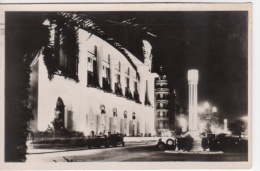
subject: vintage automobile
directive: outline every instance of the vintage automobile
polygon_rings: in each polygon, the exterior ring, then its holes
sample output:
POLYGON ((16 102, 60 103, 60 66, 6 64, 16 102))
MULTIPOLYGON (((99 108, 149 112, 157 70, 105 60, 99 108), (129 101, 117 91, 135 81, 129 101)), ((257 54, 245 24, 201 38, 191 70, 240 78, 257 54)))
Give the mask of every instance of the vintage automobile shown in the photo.
POLYGON ((189 135, 181 137, 179 137, 177 139, 177 144, 178 150, 189 151, 191 151, 192 147, 193 149, 193 145, 194 139, 189 135))
POLYGON ((215 138, 216 135, 214 134, 204 134, 202 138, 202 140, 201 145, 204 151, 207 151, 205 150, 209 149, 209 144, 211 140, 215 138))
POLYGON ((176 138, 172 137, 161 137, 158 142, 156 146, 159 150, 163 151, 167 149, 175 150, 176 148, 176 138))
POLYGON ((229 135, 225 134, 220 134, 216 136, 216 137, 209 140, 209 150, 211 151, 215 151, 232 152, 247 152, 248 150, 248 142, 246 139, 242 139, 242 138, 229 135))
POLYGON ((107 148, 111 146, 115 147, 119 145, 124 146, 125 144, 124 140, 124 136, 121 134, 109 134, 108 136, 104 135, 105 136, 95 136, 87 139, 87 145, 89 149, 93 147, 95 147, 99 148, 103 146, 107 148))

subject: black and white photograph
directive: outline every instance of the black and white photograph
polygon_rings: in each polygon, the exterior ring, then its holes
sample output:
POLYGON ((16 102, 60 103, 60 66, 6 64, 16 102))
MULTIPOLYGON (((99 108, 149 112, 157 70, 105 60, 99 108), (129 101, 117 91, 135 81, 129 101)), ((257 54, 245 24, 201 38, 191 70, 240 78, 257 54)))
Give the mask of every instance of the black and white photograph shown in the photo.
POLYGON ((142 4, 114 4, 42 5, 6 6, 1 9, 1 33, 4 37, 1 44, 4 64, 4 113, 1 114, 4 132, 3 141, 3 164, 20 163, 35 169, 39 168, 63 165, 63 170, 79 164, 84 169, 96 169, 107 166, 106 169, 118 168, 122 169, 147 168, 153 169, 164 168, 172 169, 176 167, 185 168, 250 168, 251 164, 251 9, 251 3, 223 4, 142 4), (191 165, 195 162, 196 166, 191 165))

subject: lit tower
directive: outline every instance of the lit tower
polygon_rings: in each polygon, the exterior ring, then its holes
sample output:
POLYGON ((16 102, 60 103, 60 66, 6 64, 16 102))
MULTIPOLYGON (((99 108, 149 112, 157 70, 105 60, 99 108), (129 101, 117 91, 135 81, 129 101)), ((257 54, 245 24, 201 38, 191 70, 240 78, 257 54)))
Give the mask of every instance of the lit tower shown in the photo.
POLYGON ((198 78, 199 78, 198 74, 198 70, 193 69, 188 71, 188 75, 189 93, 189 131, 193 132, 198 130, 198 116, 197 109, 198 111, 197 102, 197 90, 198 78))
POLYGON ((159 78, 158 77, 155 81, 155 87, 156 107, 155 113, 156 123, 156 132, 157 136, 166 136, 171 135, 172 127, 172 126, 174 122, 174 117, 170 115, 172 114, 169 107, 170 103, 170 94, 167 77, 163 71, 162 67, 160 67, 160 71, 159 78))

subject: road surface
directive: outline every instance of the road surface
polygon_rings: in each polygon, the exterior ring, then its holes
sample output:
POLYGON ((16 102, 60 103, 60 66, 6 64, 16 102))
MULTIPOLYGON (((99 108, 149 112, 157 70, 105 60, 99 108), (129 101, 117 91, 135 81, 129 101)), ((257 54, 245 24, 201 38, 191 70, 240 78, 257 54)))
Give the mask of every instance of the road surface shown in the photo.
POLYGON ((27 162, 67 162, 66 159, 71 160, 74 162, 94 162, 92 161, 99 162, 127 162, 133 161, 137 162, 160 161, 248 161, 248 156, 244 153, 208 153, 204 154, 198 153, 190 153, 192 152, 187 153, 166 151, 159 151, 155 148, 154 143, 142 142, 137 143, 126 143, 125 147, 104 148, 94 149, 80 148, 82 149, 65 149, 61 151, 50 151, 46 152, 42 151, 37 154, 27 154, 27 162))

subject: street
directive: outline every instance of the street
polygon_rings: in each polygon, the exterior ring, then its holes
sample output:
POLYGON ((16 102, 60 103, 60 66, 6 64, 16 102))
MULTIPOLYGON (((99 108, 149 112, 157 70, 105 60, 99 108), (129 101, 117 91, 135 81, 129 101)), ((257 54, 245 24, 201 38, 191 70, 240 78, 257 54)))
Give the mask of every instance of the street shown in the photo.
POLYGON ((37 149, 34 150, 34 154, 31 153, 27 155, 27 162, 67 162, 66 159, 75 162, 95 162, 99 161, 112 162, 126 162, 131 161, 138 162, 161 161, 248 161, 248 156, 244 153, 213 153, 209 152, 205 153, 181 152, 165 151, 159 151, 155 148, 154 143, 148 142, 133 142, 131 143, 126 143, 125 147, 104 148, 96 149, 95 148, 91 149, 84 148, 78 149, 56 150, 48 151, 48 150, 37 153, 37 149))

